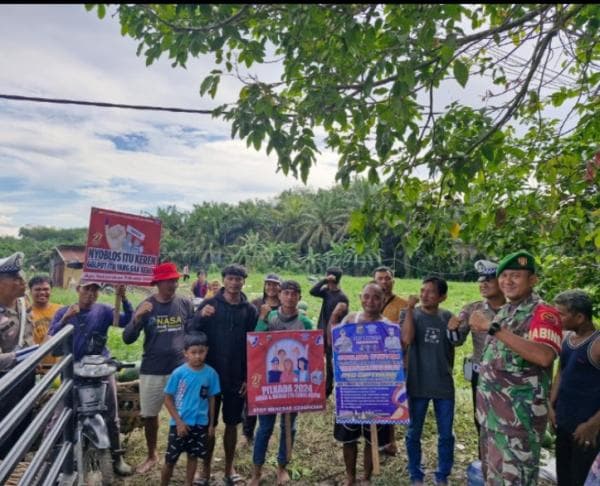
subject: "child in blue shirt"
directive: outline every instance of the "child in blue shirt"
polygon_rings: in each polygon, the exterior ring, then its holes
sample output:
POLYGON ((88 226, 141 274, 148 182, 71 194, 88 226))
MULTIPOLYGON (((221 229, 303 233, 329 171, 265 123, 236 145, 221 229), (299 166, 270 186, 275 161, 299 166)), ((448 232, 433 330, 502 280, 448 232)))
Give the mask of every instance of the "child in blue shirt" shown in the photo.
POLYGON ((197 466, 197 459, 206 457, 208 440, 214 436, 215 395, 220 393, 219 377, 215 370, 204 362, 208 351, 207 338, 204 333, 185 334, 184 341, 184 354, 186 363, 175 369, 169 379, 165 388, 165 405, 171 416, 167 450, 161 480, 163 486, 168 485, 175 465, 181 452, 187 452, 188 457, 185 484, 191 486, 197 466))

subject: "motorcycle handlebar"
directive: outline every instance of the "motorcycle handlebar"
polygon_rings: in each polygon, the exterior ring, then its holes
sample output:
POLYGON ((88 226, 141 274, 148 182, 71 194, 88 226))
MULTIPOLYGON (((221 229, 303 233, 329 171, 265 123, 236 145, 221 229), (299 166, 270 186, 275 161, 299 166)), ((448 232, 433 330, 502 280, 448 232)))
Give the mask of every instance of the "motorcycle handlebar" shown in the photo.
POLYGON ((136 367, 136 363, 125 363, 117 360, 113 358, 111 358, 108 362, 117 367, 118 371, 124 368, 134 368, 136 367))

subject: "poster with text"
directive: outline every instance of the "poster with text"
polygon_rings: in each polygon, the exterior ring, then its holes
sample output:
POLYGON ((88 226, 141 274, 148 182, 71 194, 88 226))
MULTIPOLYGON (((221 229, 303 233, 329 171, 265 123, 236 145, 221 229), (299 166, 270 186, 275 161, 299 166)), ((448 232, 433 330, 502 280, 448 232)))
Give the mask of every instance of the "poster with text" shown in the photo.
POLYGON ((259 415, 294 412, 320 411, 325 409, 324 341, 322 330, 303 330, 297 331, 247 332, 247 345, 248 375, 247 379, 248 411, 249 415, 259 415))
POLYGON ((399 325, 381 322, 367 322, 365 323, 349 323, 337 326, 332 329, 332 343, 335 384, 336 422, 351 424, 409 424, 408 402, 399 325))
POLYGON ((159 219, 134 215, 96 208, 92 208, 82 277, 86 280, 107 283, 135 285, 151 285, 153 267, 157 266, 160 249, 161 223, 159 219))

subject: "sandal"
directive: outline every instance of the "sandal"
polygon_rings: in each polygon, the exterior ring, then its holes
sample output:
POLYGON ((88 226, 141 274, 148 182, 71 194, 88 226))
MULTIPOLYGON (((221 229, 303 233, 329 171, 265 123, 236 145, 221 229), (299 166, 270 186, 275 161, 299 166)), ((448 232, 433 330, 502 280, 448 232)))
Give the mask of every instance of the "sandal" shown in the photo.
POLYGON ((224 479, 224 484, 227 486, 245 485, 246 484, 246 480, 240 475, 236 473, 231 476, 225 476, 224 479))

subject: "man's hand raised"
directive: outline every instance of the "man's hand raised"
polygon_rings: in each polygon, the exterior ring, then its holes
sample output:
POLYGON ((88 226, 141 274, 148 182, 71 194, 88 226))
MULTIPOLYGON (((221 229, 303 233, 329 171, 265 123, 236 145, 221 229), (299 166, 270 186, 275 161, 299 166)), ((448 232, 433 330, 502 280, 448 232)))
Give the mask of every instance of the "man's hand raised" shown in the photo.
POLYGON ((472 331, 477 332, 488 332, 492 321, 484 315, 481 311, 474 311, 469 318, 469 325, 472 331))
POLYGON ((214 306, 213 306, 209 304, 205 306, 199 312, 201 317, 209 317, 215 314, 216 310, 214 306))
POLYGON ((153 304, 152 303, 148 301, 144 301, 138 308, 136 311, 134 318, 135 322, 138 323, 142 320, 143 317, 151 312, 153 308, 153 304))
POLYGON ((74 304, 70 306, 69 307, 63 317, 63 320, 65 320, 76 315, 80 312, 80 309, 78 304, 74 304))
POLYGON ((414 309, 416 305, 417 305, 419 301, 419 297, 416 295, 409 295, 407 302, 407 304, 409 308, 414 309))

